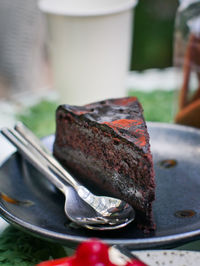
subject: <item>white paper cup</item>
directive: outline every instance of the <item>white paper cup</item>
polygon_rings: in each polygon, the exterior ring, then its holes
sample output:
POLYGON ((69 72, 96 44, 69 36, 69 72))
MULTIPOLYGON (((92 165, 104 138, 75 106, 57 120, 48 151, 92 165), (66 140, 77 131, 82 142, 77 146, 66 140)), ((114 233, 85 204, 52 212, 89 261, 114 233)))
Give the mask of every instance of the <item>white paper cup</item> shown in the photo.
POLYGON ((61 103, 66 103, 78 105, 113 97, 121 97, 126 95, 125 80, 129 67, 132 39, 133 11, 133 6, 134 8, 138 0, 44 0, 40 0, 39 5, 40 9, 45 13, 47 20, 49 40, 50 55, 52 66, 54 81, 54 86, 60 95, 61 103))

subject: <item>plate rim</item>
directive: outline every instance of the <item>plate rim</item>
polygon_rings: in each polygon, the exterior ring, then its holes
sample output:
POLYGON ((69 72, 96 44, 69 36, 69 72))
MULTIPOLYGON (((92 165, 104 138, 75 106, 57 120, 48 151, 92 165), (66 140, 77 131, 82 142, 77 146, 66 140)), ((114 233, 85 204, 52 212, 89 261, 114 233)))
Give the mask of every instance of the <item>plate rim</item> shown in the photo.
MULTIPOLYGON (((0 201, 0 213, 3 219, 7 221, 8 223, 13 225, 23 230, 30 232, 36 236, 48 239, 52 239, 58 242, 62 242, 64 244, 69 244, 65 241, 69 241, 72 243, 77 244, 92 237, 89 237, 65 234, 53 231, 48 230, 24 221, 21 219, 15 216, 7 210, 0 201)), ((143 238, 129 239, 120 238, 122 239, 102 238, 103 241, 110 245, 118 244, 122 244, 126 246, 137 248, 151 247, 153 247, 171 244, 177 241, 182 241, 200 236, 200 228, 195 230, 187 232, 170 235, 164 236, 156 236, 143 238)), ((200 131, 199 129, 187 126, 157 122, 147 122, 147 127, 158 127, 162 128, 173 129, 190 132, 193 133, 197 133, 200 137, 200 131)), ((54 134, 46 136, 42 139, 44 140, 54 134)), ((10 158, 9 157, 5 162, 10 158)))

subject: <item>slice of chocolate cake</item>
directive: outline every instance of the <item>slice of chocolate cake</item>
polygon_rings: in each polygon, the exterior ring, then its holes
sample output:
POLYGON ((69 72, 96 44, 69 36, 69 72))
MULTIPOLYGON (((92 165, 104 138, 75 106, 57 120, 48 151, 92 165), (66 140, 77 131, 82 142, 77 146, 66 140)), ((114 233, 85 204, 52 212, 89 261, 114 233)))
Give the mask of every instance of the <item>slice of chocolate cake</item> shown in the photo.
POLYGON ((152 203, 155 197, 155 189, 153 165, 149 142, 149 137, 143 115, 143 110, 136 97, 126 97, 128 98, 112 99, 103 101, 79 107, 76 106, 62 105, 58 107, 56 115, 56 134, 53 152, 56 158, 76 176, 85 185, 92 184, 102 192, 122 199, 132 205, 136 212, 136 222, 139 227, 145 230, 154 229, 154 224, 152 218, 152 203))

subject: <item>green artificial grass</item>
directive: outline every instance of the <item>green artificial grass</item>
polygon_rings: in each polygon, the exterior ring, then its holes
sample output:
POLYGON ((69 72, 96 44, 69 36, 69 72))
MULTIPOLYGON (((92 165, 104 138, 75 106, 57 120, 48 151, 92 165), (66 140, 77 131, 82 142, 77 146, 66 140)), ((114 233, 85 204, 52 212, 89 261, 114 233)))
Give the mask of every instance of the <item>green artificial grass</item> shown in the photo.
POLYGON ((175 95, 174 91, 169 91, 155 90, 150 92, 146 92, 137 90, 133 90, 129 92, 129 96, 135 96, 138 98, 142 105, 144 110, 144 116, 146 120, 146 121, 163 122, 169 122, 167 123, 173 122, 174 111, 175 101, 175 95))
POLYGON ((48 101, 42 100, 42 101, 35 105, 29 108, 27 108, 17 115, 17 119, 21 121, 29 128, 39 137, 43 137, 47 135, 52 134, 55 132, 55 112, 58 105, 58 103, 53 101, 48 101))
POLYGON ((33 266, 37 264, 42 261, 68 256, 72 254, 72 250, 64 247, 56 243, 51 242, 43 240, 39 238, 34 237, 28 234, 13 227, 9 226, 1 235, 0 240, 0 265, 9 266, 33 266))

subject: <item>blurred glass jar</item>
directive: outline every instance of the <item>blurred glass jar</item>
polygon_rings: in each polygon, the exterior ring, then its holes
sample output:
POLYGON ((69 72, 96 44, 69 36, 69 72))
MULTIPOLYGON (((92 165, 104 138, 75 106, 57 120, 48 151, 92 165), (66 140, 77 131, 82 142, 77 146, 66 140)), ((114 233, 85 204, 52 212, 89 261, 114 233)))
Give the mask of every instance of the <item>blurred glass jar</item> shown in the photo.
POLYGON ((34 0, 1 0, 0 3, 0 98, 20 99, 19 95, 39 93, 49 85, 50 83, 48 64, 48 59, 46 54, 44 22, 36 1, 34 0))
POLYGON ((178 104, 177 113, 175 117, 175 123, 182 124, 196 127, 200 127, 200 0, 181 0, 177 12, 175 26, 174 65, 178 71, 177 73, 178 77, 178 104))

